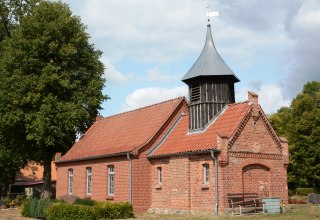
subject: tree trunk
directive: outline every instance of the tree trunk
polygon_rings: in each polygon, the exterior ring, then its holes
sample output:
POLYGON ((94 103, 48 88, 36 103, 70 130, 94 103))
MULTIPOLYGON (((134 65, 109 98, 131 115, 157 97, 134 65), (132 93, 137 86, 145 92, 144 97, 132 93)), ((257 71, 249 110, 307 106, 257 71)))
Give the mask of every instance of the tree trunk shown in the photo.
POLYGON ((42 198, 46 199, 51 198, 52 194, 51 176, 51 159, 52 158, 48 157, 44 160, 44 165, 43 178, 44 182, 43 185, 43 189, 42 198))

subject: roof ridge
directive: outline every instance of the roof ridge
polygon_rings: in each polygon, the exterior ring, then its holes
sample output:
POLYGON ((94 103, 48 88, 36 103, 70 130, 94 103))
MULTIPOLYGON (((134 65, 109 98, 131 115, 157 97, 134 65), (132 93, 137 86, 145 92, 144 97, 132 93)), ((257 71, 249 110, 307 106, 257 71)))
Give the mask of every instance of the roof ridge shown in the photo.
POLYGON ((249 103, 249 101, 247 100, 245 101, 237 102, 228 104, 228 106, 233 106, 242 104, 249 103))
POLYGON ((167 100, 157 103, 152 104, 147 106, 142 107, 127 111, 118 113, 116 114, 101 118, 99 121, 102 120, 111 118, 117 116, 133 112, 148 108, 159 105, 169 102, 170 102, 181 99, 182 101, 185 97, 183 96, 181 96, 179 97, 167 100))

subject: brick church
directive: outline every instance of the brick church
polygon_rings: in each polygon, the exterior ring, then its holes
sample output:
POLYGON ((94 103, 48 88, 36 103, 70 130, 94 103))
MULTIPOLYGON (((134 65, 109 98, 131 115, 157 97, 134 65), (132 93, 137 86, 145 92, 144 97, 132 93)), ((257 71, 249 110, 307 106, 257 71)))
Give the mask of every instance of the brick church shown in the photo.
POLYGON ((199 57, 182 80, 189 88, 189 101, 182 97, 104 118, 100 116, 83 136, 63 157, 56 161, 57 169, 57 198, 62 198, 69 195, 84 198, 103 201, 130 201, 137 212, 193 212, 202 211, 218 213, 228 208, 227 193, 256 193, 261 197, 280 197, 283 203, 288 203, 287 175, 288 159, 288 142, 276 134, 259 104, 258 95, 253 92, 248 92, 248 101, 235 103, 234 84, 240 81, 219 55, 214 45, 210 25, 208 25, 205 45, 199 57))

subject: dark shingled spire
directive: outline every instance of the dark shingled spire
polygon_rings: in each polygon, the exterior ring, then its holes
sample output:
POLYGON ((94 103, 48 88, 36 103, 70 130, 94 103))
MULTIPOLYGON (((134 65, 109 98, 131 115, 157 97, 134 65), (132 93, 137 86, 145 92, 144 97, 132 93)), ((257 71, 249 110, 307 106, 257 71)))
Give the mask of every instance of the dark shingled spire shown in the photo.
POLYGON ((203 49, 199 57, 187 73, 183 78, 182 81, 185 82, 189 80, 190 79, 202 76, 231 76, 233 80, 235 83, 240 81, 238 78, 219 55, 214 45, 213 38, 212 40, 211 27, 208 23, 207 28, 206 41, 203 49))
POLYGON ((189 127, 191 131, 194 130, 204 129, 213 118, 228 104, 235 102, 234 84, 240 81, 219 55, 214 45, 211 33, 211 28, 209 24, 207 27, 206 41, 203 49, 198 59, 183 78, 182 81, 189 86, 189 127))

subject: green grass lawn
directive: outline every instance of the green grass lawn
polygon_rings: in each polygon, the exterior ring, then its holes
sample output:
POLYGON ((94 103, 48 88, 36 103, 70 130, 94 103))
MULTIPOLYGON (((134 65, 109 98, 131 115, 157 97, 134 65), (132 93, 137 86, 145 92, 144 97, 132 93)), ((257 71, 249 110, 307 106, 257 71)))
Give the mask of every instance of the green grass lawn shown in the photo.
POLYGON ((252 214, 239 216, 239 215, 234 216, 230 215, 226 215, 217 217, 212 215, 202 215, 204 216, 196 215, 182 215, 178 214, 174 215, 163 215, 149 214, 137 215, 135 219, 138 220, 143 220, 147 219, 156 220, 168 220, 172 219, 189 220, 195 219, 194 220, 224 220, 230 219, 233 220, 242 220, 247 219, 252 220, 256 219, 263 220, 273 219, 282 220, 315 220, 320 219, 320 205, 312 205, 307 204, 303 205, 291 205, 286 209, 286 213, 278 214, 252 214))

